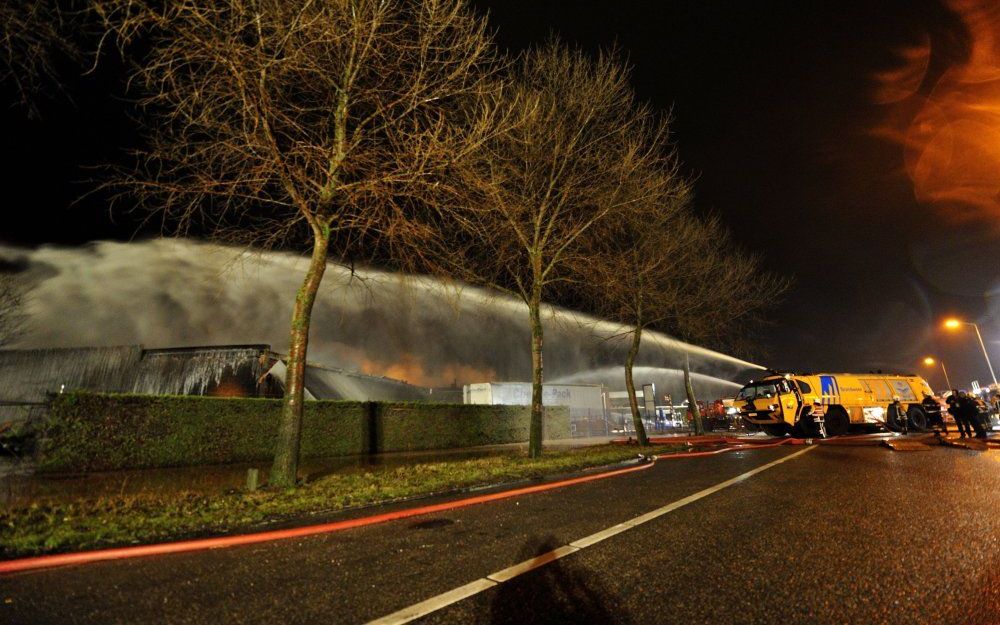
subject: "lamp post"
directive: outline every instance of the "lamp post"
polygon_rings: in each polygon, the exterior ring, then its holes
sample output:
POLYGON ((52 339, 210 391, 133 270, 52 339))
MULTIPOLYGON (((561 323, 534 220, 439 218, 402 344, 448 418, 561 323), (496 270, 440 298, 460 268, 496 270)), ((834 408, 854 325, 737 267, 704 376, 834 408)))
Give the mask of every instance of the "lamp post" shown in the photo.
MULTIPOLYGON (((948 389, 953 389, 946 369, 945 364, 942 359, 940 363, 946 382, 948 389)), ((935 363, 935 359, 931 357, 926 357, 924 360, 924 364, 928 366, 933 366, 935 363)))
POLYGON ((997 378, 991 363, 977 324, 972 322, 962 321, 955 318, 951 318, 944 321, 944 326, 949 329, 956 329, 963 325, 970 325, 975 329, 977 337, 981 346, 983 354, 988 366, 994 385, 997 385, 997 378))

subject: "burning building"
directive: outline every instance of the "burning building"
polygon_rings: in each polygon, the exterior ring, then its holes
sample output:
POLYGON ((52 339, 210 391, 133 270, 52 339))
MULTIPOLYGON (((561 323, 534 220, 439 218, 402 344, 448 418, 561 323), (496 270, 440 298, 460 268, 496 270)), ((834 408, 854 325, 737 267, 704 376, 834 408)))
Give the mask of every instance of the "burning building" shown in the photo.
MULTIPOLYGON (((193 395, 235 397, 282 397, 285 369, 283 356, 264 344, 147 349, 140 345, 97 347, 0 350, 0 422, 26 418, 33 408, 45 403, 49 395, 72 390, 159 395, 193 395)), ((389 378, 373 376, 309 363, 306 367, 306 399, 389 400, 431 400, 431 390, 389 378)))

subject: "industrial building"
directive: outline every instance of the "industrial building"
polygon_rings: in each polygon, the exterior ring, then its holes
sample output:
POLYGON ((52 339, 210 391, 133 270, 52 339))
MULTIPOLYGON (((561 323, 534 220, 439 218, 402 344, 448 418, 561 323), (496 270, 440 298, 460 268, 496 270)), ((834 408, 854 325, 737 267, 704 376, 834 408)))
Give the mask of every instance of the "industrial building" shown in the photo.
MULTIPOLYGON (((543 384, 543 393, 542 402, 544 406, 566 406, 570 409, 571 431, 573 436, 594 436, 611 434, 617 429, 615 424, 609 423, 605 402, 605 386, 598 384, 543 384)), ((467 404, 511 405, 530 405, 532 397, 532 384, 528 382, 489 382, 485 383, 468 384, 463 387, 463 401, 467 404)))
MULTIPOLYGON (((283 357, 264 344, 147 349, 140 345, 39 349, 0 350, 0 422, 27 418, 35 406, 44 404, 51 394, 74 390, 159 395, 194 395, 232 397, 282 397, 285 371, 283 357)), ((306 399, 387 400, 396 401, 431 400, 431 391, 399 380, 367 375, 311 363, 306 366, 306 399)))

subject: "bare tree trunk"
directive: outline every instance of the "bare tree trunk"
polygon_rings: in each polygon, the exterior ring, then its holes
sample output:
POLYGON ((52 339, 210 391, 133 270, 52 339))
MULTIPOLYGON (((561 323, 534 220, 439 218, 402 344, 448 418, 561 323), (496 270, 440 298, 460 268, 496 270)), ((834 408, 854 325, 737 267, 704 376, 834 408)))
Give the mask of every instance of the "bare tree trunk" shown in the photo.
POLYGON ((23 293, 24 285, 17 282, 12 274, 0 273, 0 347, 4 347, 18 339, 25 328, 25 322, 26 318, 23 312, 23 293))
POLYGON ((704 430, 701 417, 693 387, 690 369, 689 356, 685 353, 684 376, 685 389, 689 406, 692 413, 695 435, 704 434, 704 430))
POLYGON ((531 330, 532 384, 532 400, 529 431, 529 457, 534 458, 540 457, 542 450, 543 420, 543 330, 540 313, 541 297, 541 286, 537 283, 532 289, 532 293, 529 303, 529 311, 531 330))
POLYGON ((625 378, 632 416, 638 443, 642 446, 647 446, 649 442, 639 410, 633 376, 633 370, 634 362, 639 350, 641 341, 642 327, 638 325, 634 328, 632 341, 627 354, 625 366, 625 378))
POLYGON ((274 461, 269 480, 270 484, 279 487, 292 487, 296 484, 301 437, 304 395, 304 377, 312 308, 326 268, 329 237, 327 232, 314 228, 314 243, 310 264, 302 285, 297 293, 291 325, 291 335, 287 363, 285 391, 274 461))

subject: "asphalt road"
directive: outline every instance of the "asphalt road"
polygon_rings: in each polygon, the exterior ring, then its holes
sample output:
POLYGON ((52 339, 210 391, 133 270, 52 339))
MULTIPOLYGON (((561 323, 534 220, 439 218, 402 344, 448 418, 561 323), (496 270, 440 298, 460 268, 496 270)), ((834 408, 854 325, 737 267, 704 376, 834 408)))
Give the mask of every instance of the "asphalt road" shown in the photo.
MULTIPOLYGON (((1000 623, 1000 451, 978 452, 939 448, 923 452, 896 452, 874 447, 819 447, 605 540, 424 616, 419 623, 1000 623)), ((0 623, 363 623, 392 613, 604 529, 629 520, 802 450, 785 447, 663 462, 646 471, 436 515, 331 534, 244 547, 48 570, 0 577, 0 623)))

